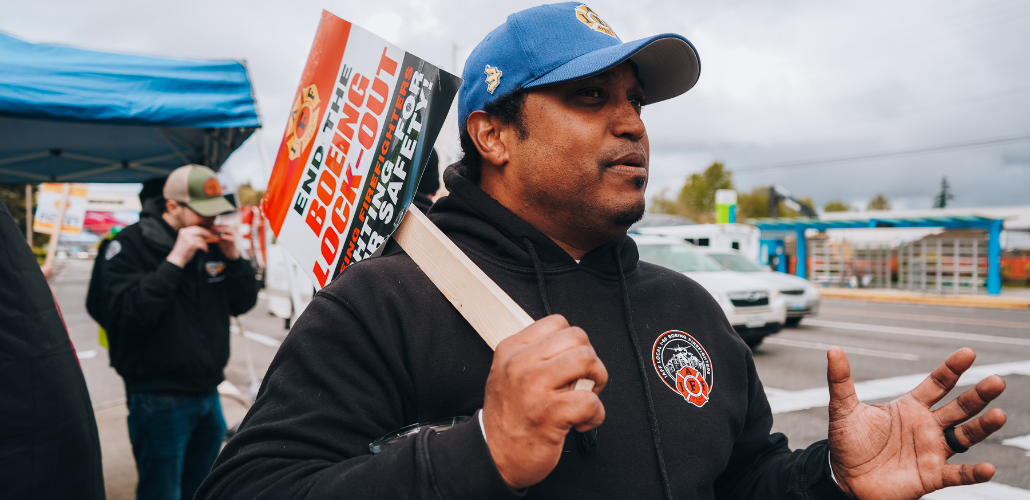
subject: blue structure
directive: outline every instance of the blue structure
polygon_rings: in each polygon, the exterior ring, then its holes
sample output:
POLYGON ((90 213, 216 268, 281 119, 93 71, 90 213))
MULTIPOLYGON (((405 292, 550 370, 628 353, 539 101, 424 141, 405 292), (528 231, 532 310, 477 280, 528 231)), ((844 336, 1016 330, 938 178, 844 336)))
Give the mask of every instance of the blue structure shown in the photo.
POLYGON ((208 61, 170 59, 100 52, 55 45, 29 43, 0 33, 0 183, 53 182, 140 182, 166 173, 186 163, 198 163, 216 169, 260 124, 245 64, 236 60, 208 61))
POLYGON ((783 240, 777 239, 760 239, 760 262, 765 265, 771 265, 774 257, 776 258, 776 266, 775 271, 785 273, 788 271, 787 260, 785 254, 785 246, 783 240))
POLYGON ((797 276, 807 278, 807 248, 805 230, 814 229, 822 232, 828 229, 891 228, 940 227, 948 229, 979 229, 988 231, 988 262, 987 291, 988 295, 998 295, 1001 291, 1001 275, 1000 270, 1001 252, 1000 237, 1003 226, 1003 220, 976 216, 948 216, 932 217, 880 218, 873 217, 860 219, 824 220, 809 218, 769 218, 749 219, 744 222, 753 225, 764 231, 794 231, 797 235, 797 276))

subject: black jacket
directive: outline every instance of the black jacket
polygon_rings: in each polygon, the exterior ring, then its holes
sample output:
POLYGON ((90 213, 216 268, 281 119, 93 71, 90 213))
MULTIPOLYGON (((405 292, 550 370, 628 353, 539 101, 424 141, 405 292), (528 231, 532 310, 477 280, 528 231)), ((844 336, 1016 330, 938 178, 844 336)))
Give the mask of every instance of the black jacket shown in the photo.
POLYGON ((258 287, 253 268, 246 259, 228 260, 215 245, 210 245, 208 253, 200 252, 182 269, 166 260, 178 235, 160 216, 155 207, 146 207, 140 221, 119 232, 97 259, 104 259, 102 273, 106 307, 104 317, 110 348, 111 364, 124 379, 127 392, 198 392, 215 388, 224 379, 223 370, 228 360, 230 315, 241 315, 256 304, 258 287))
MULTIPOLYGON (((451 167, 444 176, 451 195, 436 202, 429 217, 534 319, 557 312, 585 330, 611 378, 600 396, 608 416, 597 432, 597 450, 584 452, 571 432, 559 464, 547 478, 524 493, 526 498, 667 498, 666 486, 677 499, 738 498, 845 498, 829 477, 825 442, 792 453, 783 434, 769 435, 773 417, 749 351, 708 292, 679 273, 639 261, 635 244, 625 237, 589 252, 579 264, 540 232, 485 194, 451 167), (659 364, 652 360, 653 347, 664 337, 663 347, 683 347, 676 369, 698 368, 691 390, 702 394, 699 378, 706 380, 707 401, 695 406, 659 372, 679 350, 664 350, 659 364), (688 332, 694 345, 677 336, 676 331, 688 332)), ((460 415, 473 416, 481 406, 493 352, 405 253, 392 243, 383 256, 356 263, 316 295, 284 342, 267 373, 256 402, 235 437, 230 440, 198 494, 197 499, 462 499, 517 498, 496 472, 476 418, 443 433, 424 431, 373 456, 368 443, 405 425, 460 415)))
POLYGON ((104 489, 100 444, 93 410, 84 377, 58 308, 33 254, 7 208, 0 201, 0 499, 104 499, 104 489))

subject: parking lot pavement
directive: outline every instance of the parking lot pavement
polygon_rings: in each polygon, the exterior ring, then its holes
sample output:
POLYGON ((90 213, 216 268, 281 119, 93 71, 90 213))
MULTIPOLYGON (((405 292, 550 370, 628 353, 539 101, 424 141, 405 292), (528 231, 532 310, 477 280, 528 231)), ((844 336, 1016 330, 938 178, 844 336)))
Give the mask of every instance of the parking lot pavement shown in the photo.
MULTIPOLYGON (((1009 311, 824 300, 821 314, 769 338, 755 353, 756 364, 776 413, 773 431, 786 433, 793 448, 799 448, 826 437, 826 348, 840 345, 848 355, 860 395, 869 404, 886 402, 910 389, 954 351, 967 345, 979 354, 973 368, 985 374, 1001 372, 1009 386, 1003 395, 989 406, 1004 408, 1009 421, 1001 431, 965 454, 954 457, 951 463, 993 462, 999 471, 991 484, 942 491, 926 497, 932 499, 1030 500, 1030 311, 1009 311)), ((85 311, 84 303, 92 262, 76 260, 59 261, 51 286, 63 313, 82 365, 100 429, 108 499, 133 499, 136 477, 125 422, 124 391, 120 377, 109 366, 106 350, 97 343, 97 326, 85 311)), ((240 318, 241 329, 232 331, 232 355, 225 371, 227 382, 243 397, 222 397, 228 424, 241 420, 246 411, 245 401, 252 379, 260 381, 286 334, 283 321, 268 314, 267 301, 262 298, 254 309, 240 318)))
POLYGON ((967 376, 959 382, 966 387, 952 391, 952 398, 985 376, 996 373, 1006 378, 1007 390, 987 408, 1001 407, 1009 419, 1003 429, 966 453, 953 458, 950 463, 974 463, 989 461, 998 468, 992 485, 938 493, 926 498, 1030 499, 1030 311, 1010 311, 824 300, 821 315, 803 321, 800 327, 786 329, 770 338, 755 352, 755 361, 775 414, 774 431, 784 432, 795 449, 827 437, 826 348, 839 345, 848 355, 859 398, 869 404, 885 403, 910 390, 953 352, 962 347, 974 348, 978 358, 967 376))

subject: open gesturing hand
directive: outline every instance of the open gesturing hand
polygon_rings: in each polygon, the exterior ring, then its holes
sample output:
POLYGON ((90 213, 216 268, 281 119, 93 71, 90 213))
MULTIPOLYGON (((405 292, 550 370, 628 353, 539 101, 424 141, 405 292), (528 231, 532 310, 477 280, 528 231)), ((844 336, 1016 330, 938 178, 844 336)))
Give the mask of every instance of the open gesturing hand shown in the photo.
MULTIPOLYGON (((829 445, 832 469, 840 487, 856 499, 914 499, 946 487, 979 483, 989 481, 996 471, 990 463, 971 465, 952 465, 945 462, 956 453, 946 444, 943 429, 963 423, 975 416, 1004 391, 1006 383, 997 375, 988 377, 941 408, 931 412, 931 407, 945 397, 975 360, 976 354, 972 349, 964 348, 954 353, 915 389, 887 404, 870 406, 858 401, 850 374, 850 364, 842 350, 833 347, 828 353, 829 415, 829 445)), ((971 447, 1002 427, 1006 420, 1005 412, 996 408, 956 428, 955 435, 961 445, 971 447)))

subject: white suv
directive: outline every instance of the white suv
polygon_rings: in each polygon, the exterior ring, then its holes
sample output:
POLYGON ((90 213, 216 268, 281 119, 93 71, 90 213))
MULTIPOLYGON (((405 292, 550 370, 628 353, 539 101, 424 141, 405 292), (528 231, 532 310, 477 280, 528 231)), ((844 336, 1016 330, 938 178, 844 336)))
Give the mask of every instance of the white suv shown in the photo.
POLYGON ((753 348, 757 347, 766 336, 779 332, 784 326, 786 319, 786 308, 785 301, 776 287, 746 274, 727 270, 695 247, 679 238, 647 235, 631 234, 638 247, 640 260, 662 266, 684 274, 700 284, 716 298, 730 323, 748 345, 753 348))
POLYGON ((707 254, 729 270, 746 273, 750 276, 763 280, 780 291, 784 296, 787 308, 786 326, 794 327, 799 325, 803 317, 818 314, 821 302, 821 297, 816 287, 809 281, 793 275, 773 271, 766 266, 760 265, 739 254, 725 251, 708 251, 707 254))

